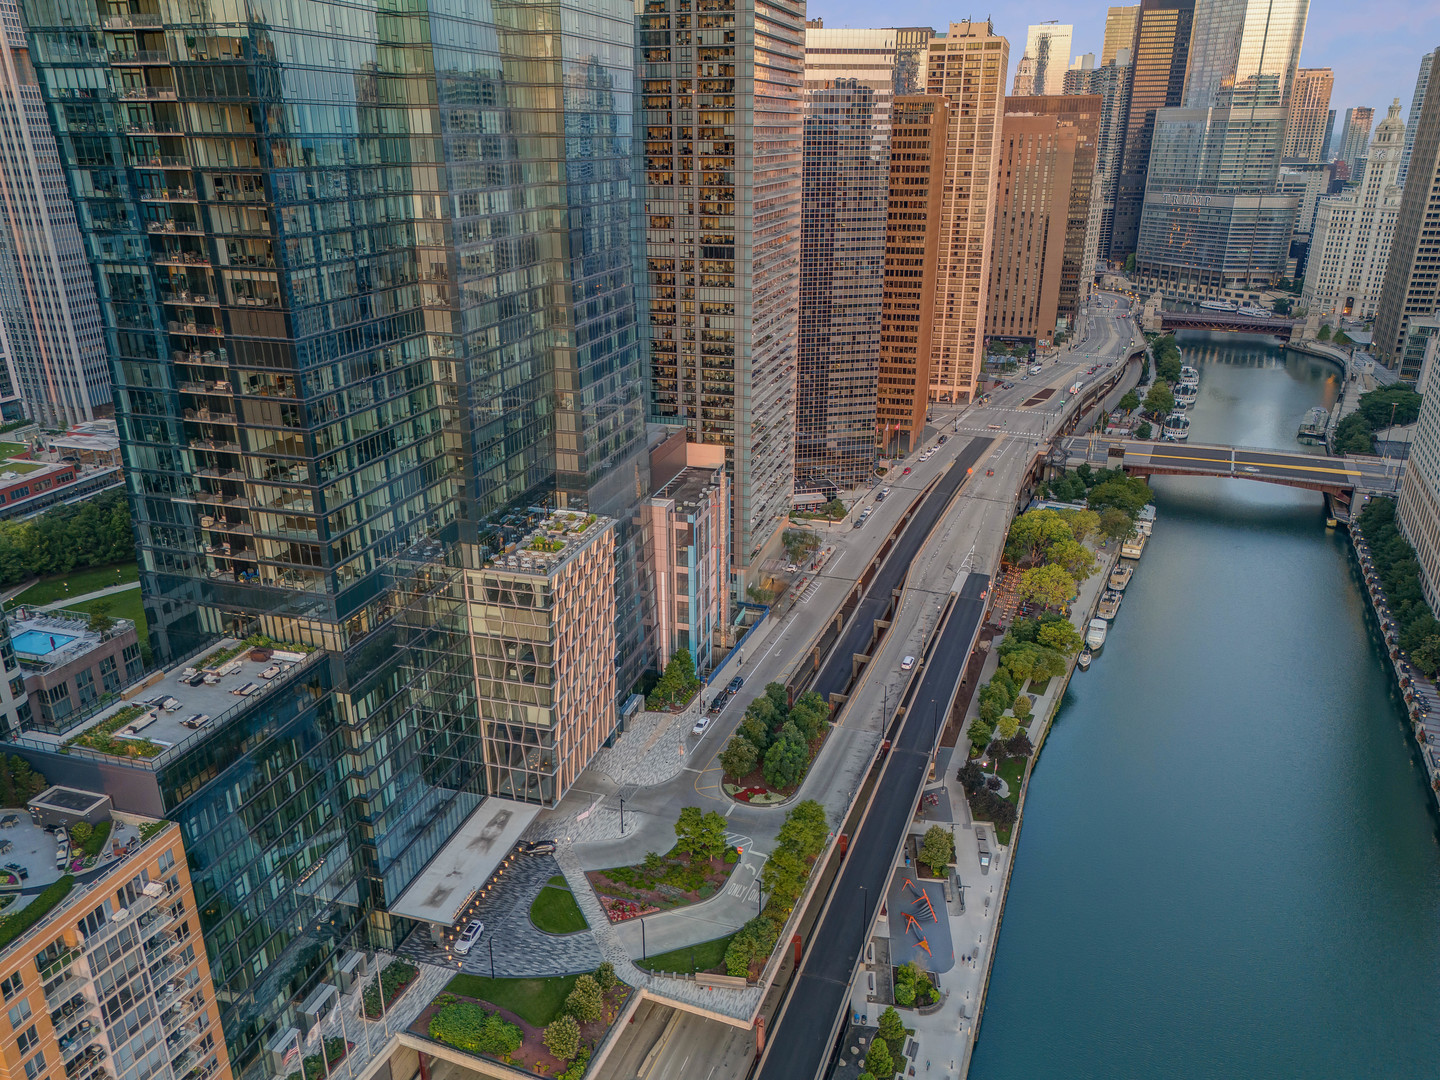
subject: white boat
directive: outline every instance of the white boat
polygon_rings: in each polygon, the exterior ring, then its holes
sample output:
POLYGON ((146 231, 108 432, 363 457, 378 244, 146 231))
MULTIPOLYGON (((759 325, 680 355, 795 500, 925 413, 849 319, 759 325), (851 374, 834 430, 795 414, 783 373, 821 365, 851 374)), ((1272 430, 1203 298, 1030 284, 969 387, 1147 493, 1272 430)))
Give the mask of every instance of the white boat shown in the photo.
POLYGON ((1251 305, 1244 305, 1239 307, 1238 313, 1243 316, 1254 318, 1268 319, 1272 317, 1272 313, 1265 309, 1251 305))
POLYGON ((1121 592, 1125 589, 1134 573, 1134 567, 1122 564, 1116 567, 1111 573, 1108 580, 1108 588, 1121 592))
POLYGON ((1087 670, 1094 656, 1088 647, 1082 650, 1077 659, 1077 665, 1082 671, 1087 670))
POLYGON ((1233 312, 1237 311, 1237 304, 1229 301, 1208 299, 1200 301, 1198 306, 1203 309, 1216 311, 1233 312))
POLYGON ((1102 595, 1098 603, 1096 613, 1099 617, 1108 621, 1112 620, 1116 617, 1121 601, 1122 593, 1112 590, 1106 590, 1102 595))
POLYGON ((1109 625, 1105 619, 1095 618, 1089 622, 1085 638, 1086 644, 1093 650, 1101 648, 1105 641, 1109 625))
POLYGON ((1192 366, 1184 365, 1181 369, 1179 385, 1183 387, 1198 387, 1199 383, 1199 373, 1197 369, 1192 366))
POLYGON ((1139 534, 1133 538, 1123 541, 1120 554, 1122 559, 1129 559, 1138 560, 1143 553, 1147 538, 1144 534, 1139 534))
POLYGON ((1165 419, 1162 435, 1163 439, 1169 441, 1184 441, 1188 439, 1188 431, 1190 420, 1181 413, 1172 413, 1165 419))

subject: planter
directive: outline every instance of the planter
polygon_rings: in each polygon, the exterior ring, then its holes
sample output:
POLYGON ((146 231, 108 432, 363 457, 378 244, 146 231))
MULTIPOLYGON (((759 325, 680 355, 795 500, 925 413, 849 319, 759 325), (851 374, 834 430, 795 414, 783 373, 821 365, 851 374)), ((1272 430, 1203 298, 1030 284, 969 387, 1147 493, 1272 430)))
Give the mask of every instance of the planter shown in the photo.
POLYGON ((249 656, 250 660, 256 662, 266 662, 270 660, 272 655, 272 650, 265 648, 255 648, 250 651, 249 656))

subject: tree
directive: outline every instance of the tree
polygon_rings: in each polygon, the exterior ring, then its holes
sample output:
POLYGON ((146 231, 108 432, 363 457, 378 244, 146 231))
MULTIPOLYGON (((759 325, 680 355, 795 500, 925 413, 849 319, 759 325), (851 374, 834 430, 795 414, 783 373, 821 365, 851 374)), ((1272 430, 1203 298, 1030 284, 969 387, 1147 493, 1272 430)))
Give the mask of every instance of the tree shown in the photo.
POLYGON ((578 977, 565 1002, 565 1011, 581 1024, 599 1020, 603 1014, 603 996, 599 984, 593 976, 586 974, 578 977))
POLYGON ((828 820, 823 805, 814 799, 808 799, 796 804, 789 813, 777 836, 777 849, 784 848, 794 850, 804 858, 813 858, 822 851, 830 833, 828 820))
POLYGON ((865 1070, 873 1074, 877 1077, 886 1078, 892 1077, 896 1069, 889 1046, 883 1039, 873 1039, 865 1060, 865 1070))
POLYGON ((93 834, 93 827, 87 822, 82 820, 73 824, 70 828, 70 834, 73 841, 77 845, 83 847, 93 834))
POLYGON ((1021 574, 1017 587, 1017 595, 1024 599, 1034 601, 1050 607, 1060 607, 1076 594, 1076 582, 1073 576, 1062 567, 1055 565, 1043 565, 1027 570, 1021 574))
POLYGON ((1333 338, 1333 343, 1339 346, 1353 345, 1353 341, 1343 329, 1336 332, 1333 338))
POLYGON ((1105 507, 1116 506, 1123 510, 1134 520, 1153 497, 1153 492, 1145 482, 1138 478, 1114 477, 1096 485, 1091 491, 1088 502, 1091 509, 1101 513, 1102 521, 1105 507))
MULTIPOLYGON (((1097 568, 1095 556, 1082 544, 1073 539, 1064 539, 1051 544, 1045 553, 1045 562, 1060 566, 1073 577, 1078 580, 1084 580, 1093 575, 1097 568)), ((1098 523, 1098 513, 1096 519, 1098 523)))
POLYGON ((766 685, 764 694, 780 717, 785 717, 788 713, 790 706, 788 691, 783 684, 776 682, 771 682, 766 685))
POLYGON ((1145 412, 1156 419, 1162 419, 1173 411, 1175 407, 1175 398, 1169 384, 1161 380, 1157 379, 1147 394, 1143 403, 1145 412))
POLYGON ((748 710, 737 730, 737 734, 749 742, 756 751, 758 756, 762 756, 771 744, 771 727, 763 720, 748 710))
POLYGON ((1358 412, 1345 417, 1337 424, 1334 435, 1333 443, 1336 454, 1369 454, 1374 452, 1373 428, 1364 416, 1358 412))
POLYGON ((1127 413, 1139 408, 1141 402, 1137 392, 1133 389, 1127 391, 1120 401, 1118 407, 1127 413))
POLYGON ((1364 394, 1359 399, 1357 409, 1373 429, 1382 429, 1391 426, 1392 420, 1397 425, 1413 424, 1418 418, 1422 396, 1407 386, 1398 385, 1374 390, 1364 394))
POLYGON ((1127 539, 1134 535, 1136 530, 1135 520, 1127 513, 1118 507, 1108 507, 1100 513, 1100 533, 1109 540, 1122 540, 1127 539))
MULTIPOLYGON (((892 1006, 887 1006, 882 1012, 879 1018, 877 1035, 881 1039, 888 1041, 905 1039, 906 1035, 904 1023, 898 1011, 892 1006)), ((932 832, 940 827, 932 827, 932 832)), ((940 830, 948 837, 948 832, 940 830)))
POLYGON ((1014 715, 1006 714, 1000 717, 994 733, 1002 740, 1009 740, 1019 731, 1019 721, 1014 715))
POLYGON ((989 744, 993 736, 993 728, 982 719, 978 718, 973 720, 967 729, 967 737, 975 747, 983 747, 989 744))
POLYGON ((1040 625, 1037 635, 1037 641, 1066 655, 1072 655, 1078 652, 1083 644, 1083 638, 1079 631, 1067 620, 1057 620, 1040 625))
POLYGON ((1331 340, 1332 332, 1329 324, 1323 324, 1317 334, 1317 339, 1321 342, 1327 342, 1331 340))
POLYGON ((1135 434, 1138 439, 1149 439, 1153 432, 1153 426, 1147 421, 1142 421, 1135 429, 1135 434))
POLYGON ((725 775, 739 779, 752 773, 759 760, 759 752, 751 741, 739 735, 732 737, 727 747, 718 757, 725 775))
POLYGON ((1075 541, 1082 542, 1088 537, 1094 534, 1098 528, 1099 522, 1098 514, 1091 510, 1066 509, 1058 512, 1069 527, 1075 541))
POLYGON ((619 983, 613 964, 608 961, 604 961, 595 969, 594 976, 602 991, 607 992, 613 989, 619 983))
POLYGON ((699 690, 700 682, 697 676, 693 655, 687 649, 679 649, 672 655, 659 679, 647 699, 647 707, 653 709, 668 707, 688 700, 699 690))
POLYGON ((1007 755, 1011 757, 1027 757, 1032 753, 1034 748, 1026 734, 1022 732, 1018 734, 1007 743, 1006 748, 1007 755))
POLYGON ((808 743, 795 725, 787 723, 782 729, 780 736, 766 753, 762 767, 762 772, 768 786, 779 789, 790 787, 798 782, 804 773, 809 761, 808 743))
POLYGON ((579 1053, 581 1038, 581 1029, 575 1018, 567 1014, 563 1014, 545 1028, 542 1038, 547 1050, 557 1058, 568 1061, 579 1053))
POLYGON ((1124 271, 1127 275, 1134 273, 1136 266, 1136 254, 1132 252, 1126 256, 1124 263, 1124 271))
POLYGON ((695 859, 711 860, 723 857, 728 826, 725 817, 714 811, 704 815, 698 807, 689 806, 682 808, 674 828, 677 836, 677 848, 695 859))
MULTIPOLYGON (((1013 711, 1017 719, 1022 721, 1030 716, 1033 708, 1030 696, 1023 694, 1018 696, 1013 707, 1013 711)), ((1013 733, 1004 735, 1007 739, 1013 737, 1013 733)), ((999 730, 1003 733, 1003 725, 999 725, 999 730)))
POLYGON ((93 602, 88 627, 91 632, 104 636, 109 632, 114 625, 114 620, 109 613, 113 605, 107 598, 93 602))
POLYGON ((939 869, 949 864, 954 859, 954 839, 949 830, 939 825, 932 825, 925 834, 919 850, 919 860, 934 870, 939 869))
POLYGON ((1037 561, 1044 551, 1058 541, 1075 539, 1073 533, 1063 517, 1056 510, 1040 509, 1023 513, 1012 522, 1005 549, 1005 557, 1012 563, 1018 564, 1037 561))

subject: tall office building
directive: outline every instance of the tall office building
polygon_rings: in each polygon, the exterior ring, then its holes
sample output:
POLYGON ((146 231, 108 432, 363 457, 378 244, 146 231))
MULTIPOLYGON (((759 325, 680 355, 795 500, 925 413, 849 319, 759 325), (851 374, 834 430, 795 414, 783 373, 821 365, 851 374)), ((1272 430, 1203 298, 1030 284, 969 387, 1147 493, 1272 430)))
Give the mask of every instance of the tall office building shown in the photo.
POLYGON ((1028 55, 1020 58, 1017 63, 1011 93, 1015 96, 1029 96, 1035 94, 1037 85, 1036 76, 1036 61, 1028 55))
POLYGON ((740 596, 744 594, 763 556, 777 544, 790 507, 794 475, 794 432, 801 237, 804 33, 803 5, 786 2, 768 5, 726 0, 714 9, 693 15, 690 0, 647 0, 638 11, 645 179, 644 202, 650 336, 651 411, 656 419, 685 426, 693 440, 724 446, 733 481, 733 532, 730 550, 740 596))
POLYGON ((1418 121, 1410 161, 1409 177, 1402 193, 1401 203, 1374 323, 1373 344, 1378 356, 1393 369, 1399 369, 1403 377, 1414 378, 1419 372, 1402 366, 1411 319, 1428 317, 1440 310, 1440 231, 1433 226, 1440 217, 1440 94, 1426 94, 1418 121))
POLYGON ((1357 106, 1345 111, 1338 156, 1348 166, 1350 179, 1355 182, 1359 181, 1364 170, 1365 157, 1369 143, 1374 116, 1374 109, 1364 106, 1357 106))
POLYGON ((896 47, 896 56, 894 68, 894 91, 896 95, 909 95, 923 92, 925 77, 925 64, 928 44, 935 32, 931 27, 902 27, 895 29, 896 47))
MULTIPOLYGON (((0 0, 0 173, 0 315, 10 363, 0 370, 0 410, 8 419, 16 410, 5 406, 18 395, 26 413, 47 427, 60 428, 112 414, 110 374, 95 286, 77 222, 77 204, 71 198, 39 89, 15 0, 0 0)), ((112 227, 106 205, 79 207, 89 227, 104 229, 112 227)))
POLYGON ((947 140, 950 129, 951 101, 941 96, 897 96, 892 106, 892 128, 877 398, 877 431, 880 455, 887 457, 904 456, 919 446, 922 440, 930 389, 942 234, 941 227, 946 191, 947 140))
POLYGON ((1091 213, 1095 216, 1095 255, 1100 260, 1111 258, 1117 195, 1123 155, 1125 110, 1133 70, 1128 47, 1118 49, 1114 59, 1097 68, 1084 72, 1084 78, 1077 81, 1079 93, 1099 96, 1101 100, 1096 146, 1095 178, 1091 213))
POLYGON ((795 482, 799 490, 855 487, 873 475, 876 443, 876 383, 878 370, 889 172, 890 112, 895 90, 896 30, 830 30, 810 28, 805 43, 804 138, 799 330, 795 418, 795 482))
POLYGON ((1127 6, 1114 6, 1108 7, 1100 63, 1102 67, 1115 61, 1120 50, 1124 50, 1128 53, 1133 49, 1136 29, 1142 5, 1136 4, 1127 6))
POLYGON ((1328 68, 1301 69, 1297 71, 1285 132, 1284 159, 1288 161, 1316 162, 1322 160, 1333 80, 1333 70, 1328 68))
POLYGON ((1276 194, 1289 106, 1305 24, 1306 0, 1197 0, 1183 107, 1162 109, 1157 113, 1137 249, 1137 277, 1143 288, 1183 297, 1219 293, 1248 296, 1268 287, 1285 274, 1296 207, 1294 196, 1276 194))
POLYGON ((1024 56, 1034 61, 1032 94, 1062 94, 1064 75, 1070 63, 1074 26, 1052 22, 1028 26, 1024 56))
POLYGON ((1319 199, 1300 303, 1309 313, 1367 320, 1375 316, 1402 198, 1397 179, 1403 153, 1404 124, 1400 117, 1399 99, 1395 99, 1385 120, 1378 125, 1366 159, 1366 166, 1359 187, 1319 199))
POLYGON ((1094 276, 1098 215, 1092 220, 1091 208, 1102 100, 1097 96, 1056 96, 1006 97, 1000 151, 995 164, 998 178, 985 335, 1010 339, 1053 340, 1061 318, 1072 326, 1094 276))
POLYGON ((1332 156, 1331 152, 1334 135, 1334 130, 1336 118, 1336 112, 1335 108, 1330 108, 1327 112, 1324 137, 1321 154, 1321 160, 1329 162, 1332 156))
POLYGON ((942 201, 929 393, 932 400, 959 402, 973 399, 983 362, 986 291, 994 223, 995 161, 1000 147, 1008 42, 987 22, 951 22, 948 34, 929 42, 926 92, 951 100, 946 150, 945 197, 942 201))
POLYGON ((1403 188, 1407 174, 1420 116, 1428 90, 1431 72, 1436 54, 1435 50, 1421 56, 1409 110, 1407 114, 1404 147, 1398 182, 1403 188))
MULTIPOLYGON (((615 730, 616 710, 591 708, 607 677, 619 691, 644 662, 638 505, 648 486, 643 359, 635 294, 632 170, 634 9, 621 1, 435 6, 364 19, 337 0, 278 0, 260 17, 220 17, 207 5, 80 6, 24 0, 33 61, 98 287, 153 644, 171 665, 162 688, 194 710, 190 726, 170 714, 145 719, 149 739, 126 747, 127 793, 182 823, 231 1059, 246 1080, 266 1075, 265 1048, 326 993, 347 950, 395 945, 415 924, 397 905, 418 873, 479 808, 493 782, 532 804, 559 800, 585 754, 615 730), (586 608, 584 637, 551 619, 502 659, 491 646, 507 629, 486 623, 485 591, 547 587, 533 567, 502 583, 499 563, 525 542, 542 555, 582 546, 585 572, 611 557, 610 610, 586 608), (254 673, 243 698, 196 677, 206 665, 254 673), (573 644, 590 670, 580 682, 543 654, 573 644), (570 733, 557 696, 584 690, 584 730, 570 733), (582 512, 581 524, 553 536, 554 510, 582 512), (596 543, 575 540, 591 514, 596 543), (222 652, 194 653, 228 633, 222 652)), ((30 733, 47 770, 119 754, 106 733, 140 718, 134 704, 75 712, 69 733, 30 733), (84 739, 86 759, 59 751, 64 740, 84 739)))
POLYGON ((1074 95, 1083 94, 1089 75, 1095 68, 1095 53, 1085 53, 1075 57, 1065 75, 1063 90, 1064 95, 1074 95))
POLYGON ((1136 250, 1157 109, 1182 104, 1196 0, 1142 0, 1135 26, 1131 86, 1125 106, 1122 159, 1117 188, 1110 257, 1120 259, 1136 250))

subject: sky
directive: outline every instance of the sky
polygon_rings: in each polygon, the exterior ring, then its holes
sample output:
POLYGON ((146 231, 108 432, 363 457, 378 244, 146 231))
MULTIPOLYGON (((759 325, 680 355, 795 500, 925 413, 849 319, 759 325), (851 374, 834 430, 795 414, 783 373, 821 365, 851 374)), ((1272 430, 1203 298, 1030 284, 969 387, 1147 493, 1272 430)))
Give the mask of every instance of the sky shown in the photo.
MULTIPOLYGON (((1332 104, 1341 118, 1348 107, 1368 104, 1382 118, 1392 98, 1400 97, 1402 117, 1408 112, 1421 55, 1440 46, 1440 5, 1430 0, 1312 0, 1300 65, 1307 67, 1330 67, 1336 72, 1332 104)), ((992 9, 971 0, 959 4, 937 0, 892 0, 884 6, 885 23, 877 23, 874 0, 808 0, 807 17, 823 17, 827 27, 928 25, 943 31, 952 19, 992 17, 997 32, 1009 38, 1012 50, 1007 90, 1025 40, 1027 25, 1053 20, 1074 25, 1073 53, 1100 52, 1108 3, 1103 0, 1044 0, 1023 4, 991 0, 992 9)))

